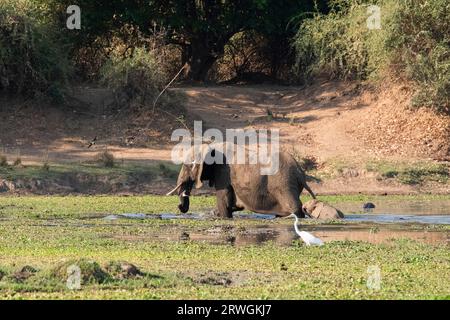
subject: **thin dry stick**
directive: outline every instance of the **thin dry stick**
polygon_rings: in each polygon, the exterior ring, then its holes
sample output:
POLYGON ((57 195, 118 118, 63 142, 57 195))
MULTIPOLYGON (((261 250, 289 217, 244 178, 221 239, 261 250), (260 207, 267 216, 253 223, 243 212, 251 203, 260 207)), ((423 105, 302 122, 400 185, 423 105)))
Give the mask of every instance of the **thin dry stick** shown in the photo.
POLYGON ((181 124, 188 130, 190 130, 188 126, 182 121, 181 122, 180 118, 173 114, 167 111, 163 110, 160 110, 163 112, 172 117, 181 124))
MULTIPOLYGON (((162 112, 163 112, 168 115, 172 117, 177 121, 182 124, 185 128, 189 130, 188 126, 175 115, 165 110, 158 110, 162 112)), ((150 122, 148 122, 145 128, 145 130, 147 130, 152 122, 154 118, 152 118, 150 122)), ((141 107, 145 108, 145 105, 140 104, 141 107)))
MULTIPOLYGON (((188 65, 186 62, 174 77, 165 87, 159 94, 154 101, 152 111, 153 114, 155 111, 156 104, 159 99, 162 95, 178 77, 184 69, 188 67, 188 65)), ((166 111, 163 111, 167 114, 172 116, 178 120, 178 118, 170 113, 166 111)), ((152 122, 153 121, 150 121, 146 126, 145 130, 146 128, 147 130, 152 122)), ((114 116, 113 117, 114 120, 116 117, 120 112, 119 110, 119 113, 114 116)), ((187 126, 183 123, 180 121, 178 122, 182 123, 187 129, 187 126)), ((113 119, 109 119, 110 122, 113 119)))
POLYGON ((188 64, 186 63, 185 63, 175 76, 165 87, 159 94, 154 101, 153 106, 152 112, 154 113, 157 101, 158 101, 161 96, 170 86, 176 79, 181 73, 186 67, 187 69, 188 64))

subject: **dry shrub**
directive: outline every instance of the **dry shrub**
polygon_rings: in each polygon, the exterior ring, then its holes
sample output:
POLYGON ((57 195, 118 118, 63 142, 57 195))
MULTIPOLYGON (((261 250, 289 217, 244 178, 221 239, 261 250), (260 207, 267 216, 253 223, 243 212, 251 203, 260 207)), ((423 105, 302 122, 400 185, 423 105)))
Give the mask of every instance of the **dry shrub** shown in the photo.
POLYGON ((5 155, 1 155, 0 153, 0 167, 6 167, 8 166, 7 157, 5 155))
POLYGON ((239 32, 233 36, 225 47, 223 56, 215 63, 213 71, 215 80, 222 81, 226 81, 234 79, 242 80, 247 74, 259 72, 268 74, 270 70, 266 61, 261 56, 262 48, 266 42, 264 37, 255 32, 251 31, 249 32, 239 32))
POLYGON ((0 1, 0 90, 15 94, 48 96, 60 102, 63 97, 63 91, 70 69, 67 46, 65 46, 56 26, 49 17, 43 18, 45 9, 33 1, 15 0, 0 1))
POLYGON ((114 155, 110 152, 106 150, 97 154, 95 158, 97 163, 98 163, 102 166, 107 168, 111 168, 115 166, 116 162, 114 155))

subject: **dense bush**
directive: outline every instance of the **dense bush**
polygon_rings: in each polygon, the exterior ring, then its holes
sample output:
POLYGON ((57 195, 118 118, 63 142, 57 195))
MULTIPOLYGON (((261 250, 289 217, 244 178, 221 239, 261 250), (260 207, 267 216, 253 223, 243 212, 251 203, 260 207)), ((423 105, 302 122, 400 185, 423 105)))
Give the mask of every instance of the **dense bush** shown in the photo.
POLYGON ((103 81, 119 95, 123 96, 129 101, 139 99, 144 106, 148 101, 148 99, 156 97, 167 82, 167 77, 162 68, 158 63, 153 53, 145 48, 135 48, 131 54, 125 57, 121 54, 117 53, 112 54, 110 59, 101 70, 103 81))
POLYGON ((247 82, 272 82, 278 80, 283 80, 283 82, 292 82, 292 70, 291 66, 295 58, 289 47, 289 39, 274 39, 263 34, 253 30, 237 32, 228 42, 225 46, 223 55, 217 61, 209 73, 209 78, 214 81, 247 82))
POLYGON ((56 98, 61 98, 61 90, 65 83, 69 71, 68 52, 62 42, 57 28, 49 20, 48 16, 44 16, 43 7, 32 1, 13 0, 0 1, 0 90, 15 94, 31 95, 42 94, 56 98))
POLYGON ((433 107, 439 110, 450 112, 450 3, 446 0, 435 0, 431 1, 421 0, 403 0, 399 10, 394 12, 391 31, 387 40, 386 49, 393 52, 392 63, 398 65, 400 70, 403 70, 408 78, 416 82, 419 88, 413 100, 414 104, 418 106, 423 105, 433 107))
POLYGON ((243 80, 246 74, 255 73, 269 73, 269 63, 262 55, 264 47, 267 45, 267 40, 261 35, 253 31, 246 31, 244 32, 240 32, 231 37, 227 44, 224 48, 224 52, 221 58, 217 60, 213 70, 211 70, 213 80, 224 81, 234 79, 239 80, 243 80))
POLYGON ((318 75, 325 75, 331 78, 358 79, 379 78, 389 71, 395 75, 413 81, 417 87, 417 92, 413 100, 414 105, 432 107, 440 111, 448 111, 449 105, 450 79, 450 42, 449 37, 450 23, 448 17, 450 10, 450 4, 445 0, 428 1, 424 0, 384 0, 374 1, 352 0, 335 0, 330 2, 331 10, 329 14, 317 14, 303 22, 295 38, 294 45, 297 56, 296 70, 306 80, 318 75), (367 9, 372 3, 381 7, 381 29, 369 29, 366 24, 368 16, 367 9))
POLYGON ((389 10, 383 7, 382 22, 382 29, 371 30, 366 26, 367 15, 367 5, 355 0, 330 1, 331 11, 326 15, 317 13, 311 18, 306 20, 302 23, 296 36, 294 44, 297 54, 297 65, 298 71, 306 80, 320 74, 324 74, 332 78, 351 79, 365 79, 376 74, 380 67, 386 61, 386 53, 384 49, 384 43, 387 32, 386 28, 390 15, 389 10))

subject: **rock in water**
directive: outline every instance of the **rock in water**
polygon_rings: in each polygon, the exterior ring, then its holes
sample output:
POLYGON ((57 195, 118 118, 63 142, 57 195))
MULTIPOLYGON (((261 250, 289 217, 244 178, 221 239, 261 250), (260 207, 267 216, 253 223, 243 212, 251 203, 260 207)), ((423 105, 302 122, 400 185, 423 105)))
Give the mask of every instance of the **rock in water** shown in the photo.
POLYGON ((375 208, 375 204, 374 204, 370 202, 366 202, 368 203, 364 203, 363 206, 363 210, 366 211, 370 211, 374 209, 375 208))

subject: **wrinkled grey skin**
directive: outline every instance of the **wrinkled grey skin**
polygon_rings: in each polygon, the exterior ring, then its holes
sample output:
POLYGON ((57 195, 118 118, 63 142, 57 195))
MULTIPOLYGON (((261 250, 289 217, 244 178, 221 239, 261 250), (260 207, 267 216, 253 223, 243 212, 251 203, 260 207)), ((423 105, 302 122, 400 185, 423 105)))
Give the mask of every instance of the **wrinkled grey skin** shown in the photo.
POLYGON ((312 218, 317 219, 325 220, 334 219, 340 219, 344 218, 344 214, 339 210, 323 202, 319 201, 315 199, 313 199, 303 204, 302 208, 305 213, 312 218))
POLYGON ((193 187, 200 188, 208 180, 209 187, 215 187, 217 204, 214 212, 218 217, 231 218, 234 211, 246 210, 266 214, 275 214, 281 217, 293 214, 303 218, 305 217, 299 197, 304 188, 315 198, 314 194, 307 184, 305 174, 291 155, 283 152, 279 153, 279 171, 273 175, 260 175, 260 164, 239 164, 227 163, 224 154, 217 149, 214 144, 202 146, 202 161, 192 163, 188 161, 183 164, 178 177, 177 186, 172 192, 176 192, 180 198, 179 210, 184 213, 189 210, 189 197, 193 187), (207 164, 204 160, 208 153, 216 157, 223 157, 223 164, 207 164))

